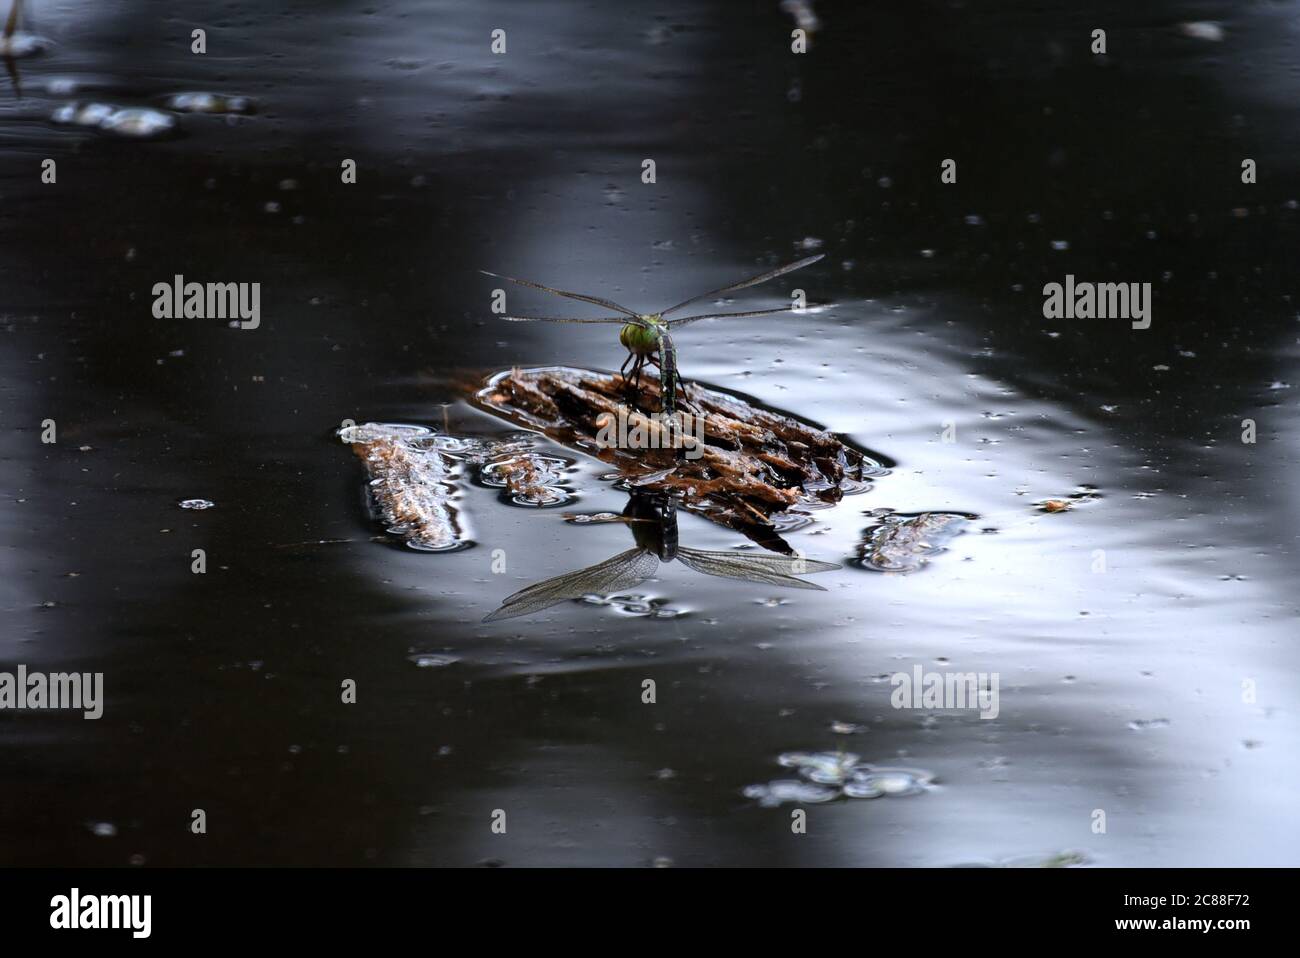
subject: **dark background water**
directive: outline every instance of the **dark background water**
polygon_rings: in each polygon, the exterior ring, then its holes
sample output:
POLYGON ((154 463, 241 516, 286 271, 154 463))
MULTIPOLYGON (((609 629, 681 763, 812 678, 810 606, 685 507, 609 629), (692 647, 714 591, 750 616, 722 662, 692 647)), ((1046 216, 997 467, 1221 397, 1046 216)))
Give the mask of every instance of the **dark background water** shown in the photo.
MULTIPOLYGON (((0 92, 0 667, 105 672, 106 716, 0 712, 0 862, 11 864, 821 864, 951 865, 1080 851, 1099 865, 1295 864, 1297 454, 1295 259, 1300 192, 1300 3, 1000 3, 818 4, 822 27, 806 56, 789 53, 790 19, 776 4, 408 3, 33 4, 31 28, 58 42, 0 92), (812 237, 828 258, 797 281, 838 308, 802 319, 694 325, 681 339, 683 373, 820 421, 895 460, 895 471, 790 539, 815 557, 850 558, 873 507, 978 513, 979 525, 915 576, 831 572, 825 595, 719 583, 671 566, 640 590, 686 615, 654 620, 575 603, 529 619, 478 624, 509 591, 630 547, 625 528, 567 526, 553 513, 510 508, 482 488, 465 498, 478 547, 451 555, 424 555, 372 541, 358 462, 332 435, 343 419, 420 422, 486 436, 506 427, 463 404, 455 383, 520 362, 617 367, 614 337, 494 321, 483 267, 654 308, 798 255, 812 237), (809 834, 791 835, 789 809, 759 809, 742 788, 782 776, 780 752, 835 747, 937 773, 926 795, 810 806, 809 834), (137 104, 193 88, 253 95, 262 107, 254 118, 185 117, 182 139, 122 142, 51 125, 53 78, 79 77, 83 98, 137 104), (914 665, 1001 673, 1001 716, 893 711, 884 675, 914 665), (152 285, 180 273, 193 280, 262 283, 262 327, 152 318, 152 285), (1154 284, 1154 323, 1043 319, 1041 288, 1064 277, 1154 284), (1070 513, 1042 517, 1030 503, 1089 485, 1102 497, 1070 513), (1185 36, 1180 22, 1219 20, 1221 42, 1185 36), (1108 56, 1088 52, 1093 28, 1108 30, 1108 56), (413 665, 420 652, 456 658, 442 669, 413 665), (193 27, 208 29, 208 54, 189 53, 193 27), (188 833, 193 808, 207 810, 209 834, 188 833), (958 160, 958 184, 938 183, 946 157, 958 160), (1258 161, 1259 183, 1241 184, 1242 158, 1258 161), (491 549, 506 549, 508 575, 491 574, 491 549), (357 681, 358 704, 339 703, 340 681, 357 681), (44 157, 57 159, 58 184, 39 182, 44 157), (58 422, 58 444, 40 444, 41 420, 58 422), (341 159, 357 160, 358 183, 340 183, 341 159), (209 573, 190 573, 193 548, 207 550, 209 573), (493 809, 508 811, 508 834, 489 832, 493 809), (218 503, 200 514, 175 505, 195 496, 218 503), (488 51, 496 27, 507 30, 507 55, 488 51), (1258 444, 1239 441, 1244 418, 1258 422, 1258 444), (659 703, 641 704, 644 679, 657 681, 659 703), (657 161, 657 183, 640 182, 642 159, 657 161), (1090 830, 1093 809, 1107 811, 1107 834, 1090 830)), ((623 501, 585 461, 573 473, 583 510, 620 509, 623 501)), ((726 549, 740 537, 686 517, 683 543, 726 549)), ((535 296, 528 311, 567 309, 535 296)))

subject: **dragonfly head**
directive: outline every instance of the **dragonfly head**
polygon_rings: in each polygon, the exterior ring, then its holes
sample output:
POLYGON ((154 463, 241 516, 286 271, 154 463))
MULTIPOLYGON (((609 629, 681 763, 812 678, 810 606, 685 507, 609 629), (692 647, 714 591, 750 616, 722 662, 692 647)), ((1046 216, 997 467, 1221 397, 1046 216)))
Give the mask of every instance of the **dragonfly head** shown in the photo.
POLYGON ((620 333, 620 341, 628 351, 639 356, 650 356, 659 350, 659 336, 656 327, 662 324, 662 317, 658 314, 647 314, 639 317, 651 328, 635 323, 629 323, 623 326, 620 333))

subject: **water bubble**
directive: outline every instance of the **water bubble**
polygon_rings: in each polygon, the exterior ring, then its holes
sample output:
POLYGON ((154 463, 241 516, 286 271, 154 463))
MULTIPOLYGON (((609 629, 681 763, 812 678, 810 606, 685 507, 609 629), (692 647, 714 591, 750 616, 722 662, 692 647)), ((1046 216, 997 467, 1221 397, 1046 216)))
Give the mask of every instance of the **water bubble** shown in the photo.
POLYGON ((420 668, 440 668, 449 666, 459 661, 458 657, 448 655, 428 654, 421 653, 409 656, 407 660, 420 668))
POLYGON ((1220 23, 1213 21, 1193 21, 1179 23, 1179 32, 1186 37, 1211 42, 1222 42, 1226 37, 1226 33, 1220 23))
POLYGON ((860 788, 870 791, 878 790, 880 794, 895 796, 915 795, 925 791, 933 782, 933 774, 919 769, 895 767, 879 767, 861 766, 853 772, 852 784, 860 788))
POLYGON ((798 770, 802 780, 781 780, 750 786, 743 791, 745 795, 768 807, 787 801, 829 801, 837 797, 871 799, 888 796, 908 796, 923 793, 933 783, 934 777, 930 772, 914 768, 874 766, 860 762, 859 756, 844 752, 788 752, 778 756, 778 764, 798 770))
POLYGON ((174 115, 150 108, 132 107, 115 110, 98 125, 100 130, 121 137, 139 139, 151 139, 169 135, 177 129, 177 123, 174 115))
POLYGON ((575 514, 567 514, 562 517, 566 523, 577 524, 602 523, 619 521, 622 517, 616 513, 606 512, 599 513, 575 514))
POLYGON ((743 790, 744 796, 757 801, 763 807, 777 807, 786 802, 798 804, 807 803, 817 804, 831 801, 839 795, 837 790, 798 780, 777 780, 768 783, 748 786, 743 790))
POLYGON ((859 755, 843 752, 790 752, 778 756, 778 763, 785 767, 797 769, 801 775, 819 784, 832 785, 841 785, 849 778, 860 759, 859 755))
POLYGON ((113 823, 107 822, 99 822, 90 824, 89 829, 96 837, 114 837, 118 834, 118 829, 113 823))
POLYGON ((163 102, 169 110, 186 113, 227 114, 251 114, 255 112, 255 103, 251 98, 244 96, 230 96, 207 92, 184 92, 168 96, 163 102))
POLYGON ((64 125, 72 125, 96 128, 117 109, 112 105, 105 103, 89 102, 87 103, 70 103, 58 107, 51 116, 53 122, 64 125))

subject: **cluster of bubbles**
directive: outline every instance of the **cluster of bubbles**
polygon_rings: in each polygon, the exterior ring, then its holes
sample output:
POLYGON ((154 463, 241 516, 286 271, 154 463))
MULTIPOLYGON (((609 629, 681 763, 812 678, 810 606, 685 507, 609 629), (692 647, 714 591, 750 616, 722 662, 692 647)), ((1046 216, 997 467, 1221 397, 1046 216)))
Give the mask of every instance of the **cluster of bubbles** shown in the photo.
MULTIPOLYGON (((220 115, 231 117, 256 113, 254 100, 244 96, 231 96, 207 92, 185 92, 169 95, 162 100, 162 108, 146 106, 125 106, 101 101, 73 101, 57 107, 50 118, 55 124, 89 129, 119 137, 135 139, 162 139, 180 133, 179 115, 185 113, 220 115)), ((70 92, 79 85, 71 79, 63 82, 56 80, 49 84, 49 89, 70 92)))
POLYGON ((784 779, 748 786, 743 791, 745 797, 755 800, 763 807, 776 807, 784 803, 824 803, 840 798, 856 798, 871 799, 889 796, 904 796, 920 794, 933 785, 934 775, 922 769, 864 764, 858 755, 845 752, 790 752, 780 755, 777 762, 784 767, 795 769, 801 777, 797 779, 784 779))
POLYGON ((581 598, 584 603, 612 608, 621 613, 632 616, 655 618, 676 618, 687 614, 684 610, 673 609, 665 604, 666 600, 639 594, 613 594, 608 596, 590 592, 581 598))

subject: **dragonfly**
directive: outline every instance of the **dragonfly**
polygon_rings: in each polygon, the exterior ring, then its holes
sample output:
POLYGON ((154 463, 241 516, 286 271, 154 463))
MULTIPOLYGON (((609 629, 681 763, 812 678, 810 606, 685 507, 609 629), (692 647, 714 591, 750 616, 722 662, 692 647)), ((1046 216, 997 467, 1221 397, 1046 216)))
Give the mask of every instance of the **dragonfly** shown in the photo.
POLYGON ((647 364, 660 370, 661 411, 667 418, 675 415, 679 381, 676 349, 669 331, 707 319, 753 317, 793 311, 797 306, 718 313, 709 313, 668 319, 673 313, 699 301, 752 287, 818 262, 826 254, 816 254, 732 284, 694 296, 674 306, 656 313, 639 313, 605 298, 557 289, 538 283, 502 275, 483 270, 483 274, 523 286, 538 289, 563 297, 596 305, 622 315, 590 318, 539 316, 502 316, 504 320, 512 322, 543 322, 589 324, 622 324, 619 340, 629 353, 620 370, 623 379, 635 388, 639 385, 641 372, 647 364))
POLYGON ((598 563, 532 585, 506 598, 501 606, 483 618, 484 623, 537 613, 560 603, 594 593, 607 594, 628 589, 655 575, 661 562, 679 561, 698 573, 798 589, 826 591, 823 587, 796 576, 839 569, 840 564, 809 559, 798 556, 694 549, 680 545, 674 499, 670 495, 633 493, 621 518, 631 529, 637 546, 598 563))

